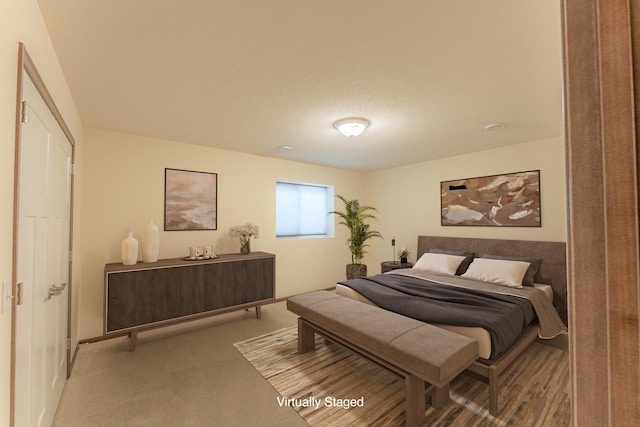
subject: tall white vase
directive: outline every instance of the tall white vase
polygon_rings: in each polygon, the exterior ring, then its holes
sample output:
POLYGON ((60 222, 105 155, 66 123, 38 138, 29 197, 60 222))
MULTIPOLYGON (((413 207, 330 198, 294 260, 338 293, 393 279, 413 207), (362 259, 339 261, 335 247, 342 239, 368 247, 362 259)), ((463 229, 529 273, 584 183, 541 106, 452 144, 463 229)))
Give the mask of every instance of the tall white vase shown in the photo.
POLYGON ((142 230, 142 258, 143 262, 155 262, 158 260, 159 250, 159 230, 158 226, 153 223, 153 218, 149 218, 149 223, 144 226, 142 230))
POLYGON ((132 232, 129 232, 128 237, 123 240, 121 244, 122 257, 122 261, 124 265, 134 265, 137 263, 138 253, 138 241, 133 236, 132 232))

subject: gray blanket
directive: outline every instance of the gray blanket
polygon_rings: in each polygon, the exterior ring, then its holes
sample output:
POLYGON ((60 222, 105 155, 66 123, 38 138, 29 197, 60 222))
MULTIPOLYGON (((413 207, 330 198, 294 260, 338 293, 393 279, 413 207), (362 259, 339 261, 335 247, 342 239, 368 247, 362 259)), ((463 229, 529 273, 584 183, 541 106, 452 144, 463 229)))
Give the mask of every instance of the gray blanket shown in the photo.
POLYGON ((516 289, 499 286, 455 276, 437 275, 408 269, 392 271, 388 273, 345 281, 340 283, 353 289, 381 307, 394 312, 426 322, 471 327, 481 327, 489 332, 491 339, 491 359, 499 355, 511 346, 523 331, 538 317, 539 323, 539 335, 544 338, 550 338, 567 329, 542 291, 535 288, 516 289))

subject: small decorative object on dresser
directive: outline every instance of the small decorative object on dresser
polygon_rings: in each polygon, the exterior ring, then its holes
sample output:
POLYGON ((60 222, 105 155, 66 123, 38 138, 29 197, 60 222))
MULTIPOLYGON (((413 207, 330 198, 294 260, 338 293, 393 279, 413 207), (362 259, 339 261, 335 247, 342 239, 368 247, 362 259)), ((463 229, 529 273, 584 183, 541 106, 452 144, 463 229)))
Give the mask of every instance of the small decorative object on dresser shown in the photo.
POLYGON ((158 261, 159 251, 159 228, 154 222, 152 216, 147 224, 143 227, 141 235, 142 253, 142 260, 149 263, 158 261))
POLYGON ((204 260, 205 259, 212 259, 216 258, 216 255, 215 255, 213 246, 205 246, 202 248, 204 260))
POLYGON ((251 223, 246 223, 243 225, 235 226, 230 229, 229 233, 232 237, 236 237, 240 239, 240 245, 241 243, 240 252, 242 254, 248 254, 251 252, 250 245, 250 241, 251 237, 259 238, 259 227, 251 223))
POLYGON ((189 249, 189 258, 192 259, 202 259, 202 248, 198 246, 190 246, 189 249))
POLYGON ((122 262, 125 265, 134 265, 137 263, 138 253, 138 241, 133 237, 133 233, 129 232, 128 236, 123 240, 121 244, 122 262))

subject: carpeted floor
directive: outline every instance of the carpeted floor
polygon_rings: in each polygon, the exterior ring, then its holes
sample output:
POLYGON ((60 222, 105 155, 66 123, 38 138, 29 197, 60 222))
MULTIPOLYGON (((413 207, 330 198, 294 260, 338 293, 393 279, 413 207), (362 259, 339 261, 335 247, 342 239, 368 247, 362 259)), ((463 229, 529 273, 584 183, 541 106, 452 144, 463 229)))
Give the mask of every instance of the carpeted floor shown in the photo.
POLYGON ((254 311, 237 311, 139 333, 136 351, 130 351, 128 338, 122 337, 81 345, 72 374, 67 382, 53 423, 54 427, 243 427, 248 426, 271 427, 302 427, 307 425, 293 408, 280 407, 277 403, 278 394, 272 387, 234 347, 233 343, 294 325, 297 317, 286 309, 284 301, 263 306, 261 320, 256 319, 254 311))
MULTIPOLYGON (((317 336, 316 352, 297 355, 297 331, 295 327, 288 327, 274 332, 234 344, 239 351, 274 388, 283 397, 277 401, 283 406, 293 406, 310 426, 398 426, 404 424, 404 380, 350 352, 317 336)), ((499 405, 500 417, 493 417, 488 412, 488 386, 476 380, 462 375, 451 383, 451 401, 444 409, 434 410, 430 405, 430 394, 426 393, 427 407, 424 426, 569 426, 570 422, 568 379, 568 356, 566 351, 534 342, 504 374, 501 384, 499 405)))

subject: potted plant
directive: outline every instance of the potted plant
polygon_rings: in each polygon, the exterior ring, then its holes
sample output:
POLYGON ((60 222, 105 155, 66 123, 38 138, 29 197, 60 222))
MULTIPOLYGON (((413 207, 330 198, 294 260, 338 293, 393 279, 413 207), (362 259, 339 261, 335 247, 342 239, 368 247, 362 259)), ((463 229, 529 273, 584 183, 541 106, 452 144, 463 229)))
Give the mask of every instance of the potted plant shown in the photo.
POLYGON ((408 262, 408 256, 410 253, 410 252, 406 247, 402 247, 398 252, 398 257, 399 255, 401 264, 407 264, 408 262))
POLYGON ((336 195, 344 204, 344 212, 335 211, 329 212, 338 216, 342 219, 339 223, 344 225, 350 230, 350 236, 347 242, 352 256, 352 262, 346 266, 346 271, 347 279, 352 279, 358 277, 362 277, 367 275, 367 266, 361 262, 365 253, 364 247, 367 247, 366 241, 371 238, 377 237, 382 238, 379 232, 371 229, 367 221, 376 218, 371 212, 378 212, 374 207, 361 205, 357 199, 351 200, 347 200, 344 196, 336 195))

